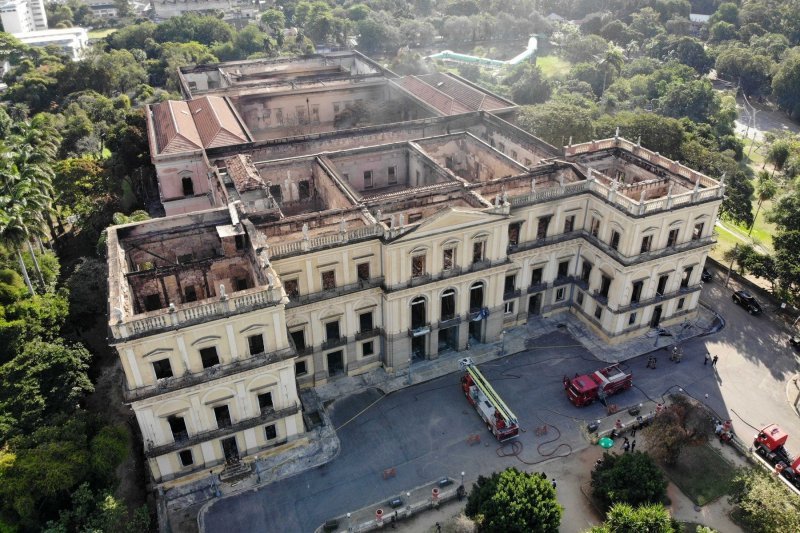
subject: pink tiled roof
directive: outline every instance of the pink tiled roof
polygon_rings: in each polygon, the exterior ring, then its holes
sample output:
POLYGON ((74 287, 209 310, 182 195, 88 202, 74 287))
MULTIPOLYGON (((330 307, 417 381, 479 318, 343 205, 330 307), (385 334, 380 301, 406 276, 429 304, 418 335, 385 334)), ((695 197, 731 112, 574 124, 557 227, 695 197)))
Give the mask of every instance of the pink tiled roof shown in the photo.
POLYGON ((265 184, 261 178, 249 155, 238 154, 224 160, 228 175, 232 180, 237 191, 242 192, 263 188, 265 184))
POLYGON ((430 105, 445 115, 451 115, 468 112, 471 110, 443 92, 414 76, 406 76, 393 81, 402 87, 430 105))
POLYGON ((418 76, 419 79, 436 88, 441 92, 449 96, 472 111, 483 110, 489 111, 508 107, 512 105, 486 92, 482 91, 462 82, 451 76, 441 73, 433 73, 418 76))
POLYGON ((217 96, 205 96, 188 102, 188 106, 195 124, 204 148, 211 148, 248 142, 248 137, 236 116, 226 100, 217 96))
POLYGON ((166 101, 151 106, 158 153, 163 154, 171 154, 202 149, 202 143, 187 103, 182 101, 166 101))

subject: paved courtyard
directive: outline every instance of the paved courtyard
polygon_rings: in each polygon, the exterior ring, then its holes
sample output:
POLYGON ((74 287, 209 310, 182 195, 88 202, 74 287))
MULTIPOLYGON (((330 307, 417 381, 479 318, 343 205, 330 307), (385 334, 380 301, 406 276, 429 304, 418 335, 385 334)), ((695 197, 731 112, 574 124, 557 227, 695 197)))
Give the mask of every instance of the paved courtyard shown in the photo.
MULTIPOLYGON (((563 329, 539 338, 523 352, 480 365, 482 371, 517 416, 524 431, 518 439, 524 446, 519 458, 497 456, 498 445, 461 394, 457 372, 385 395, 374 387, 332 402, 327 408, 342 444, 338 456, 326 465, 252 491, 213 502, 202 516, 205 531, 312 531, 327 519, 375 503, 445 475, 457 479, 464 470, 468 484, 480 475, 510 466, 536 470, 546 467, 529 465, 587 447, 581 431, 587 421, 606 417, 601 404, 579 409, 568 403, 561 382, 562 375, 593 370, 604 365, 563 329), (557 427, 562 437, 556 442, 540 445, 556 436, 551 428, 547 436, 536 436, 534 429, 546 423, 557 427), (395 467, 396 476, 383 480, 382 471, 395 467), (467 444, 468 436, 480 434, 481 444, 467 444)), ((664 350, 657 351, 658 369, 646 369, 646 356, 635 357, 622 365, 634 373, 634 388, 614 398, 621 407, 659 398, 670 390, 683 389, 733 421, 735 430, 747 441, 755 427, 777 421, 791 433, 789 448, 800 452, 800 421, 786 399, 786 385, 797 370, 797 362, 777 322, 768 315, 754 318, 730 303, 731 290, 722 287, 719 276, 704 288, 703 301, 723 315, 727 325, 720 333, 685 341, 683 363, 670 363, 664 350), (720 357, 716 369, 702 364, 706 350, 720 357)), ((654 348, 670 341, 653 339, 654 348)))

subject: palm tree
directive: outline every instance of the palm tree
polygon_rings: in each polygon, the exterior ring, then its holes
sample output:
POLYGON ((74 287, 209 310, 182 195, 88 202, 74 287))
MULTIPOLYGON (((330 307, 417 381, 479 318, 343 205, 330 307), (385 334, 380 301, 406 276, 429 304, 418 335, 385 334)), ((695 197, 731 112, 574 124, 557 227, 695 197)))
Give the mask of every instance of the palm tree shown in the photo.
POLYGON ((777 185, 768 172, 762 170, 758 174, 758 180, 756 186, 756 195, 758 199, 757 208, 753 221, 748 232, 748 238, 751 234, 760 210, 764 201, 770 200, 777 194, 777 185))
POLYGON ((10 248, 16 252, 20 269, 27 287, 32 297, 35 293, 22 257, 21 250, 22 245, 27 239, 28 234, 27 229, 24 223, 24 218, 19 210, 8 204, 4 204, 0 210, 0 240, 10 248))

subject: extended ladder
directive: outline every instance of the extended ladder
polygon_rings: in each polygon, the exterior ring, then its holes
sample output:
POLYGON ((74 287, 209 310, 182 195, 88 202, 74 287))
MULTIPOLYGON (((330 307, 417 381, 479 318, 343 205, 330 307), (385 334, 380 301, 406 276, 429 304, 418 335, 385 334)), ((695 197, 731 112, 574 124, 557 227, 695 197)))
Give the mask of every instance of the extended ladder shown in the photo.
POLYGON ((492 404, 496 410, 502 417, 507 427, 517 426, 518 422, 517 418, 500 397, 475 365, 470 358, 464 358, 459 361, 461 369, 469 373, 474 383, 492 404))

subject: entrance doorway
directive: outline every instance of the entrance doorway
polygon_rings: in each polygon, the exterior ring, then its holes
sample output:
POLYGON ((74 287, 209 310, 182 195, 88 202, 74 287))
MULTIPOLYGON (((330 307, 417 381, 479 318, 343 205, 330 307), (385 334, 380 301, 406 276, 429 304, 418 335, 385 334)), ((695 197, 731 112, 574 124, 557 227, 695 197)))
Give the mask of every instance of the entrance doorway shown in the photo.
POLYGON ((438 331, 438 352, 441 353, 448 350, 457 350, 458 327, 456 326, 438 331))
POLYGON ((469 322, 469 343, 482 343, 482 328, 483 320, 469 322))
POLYGON ((343 374, 344 370, 343 351, 339 350, 338 351, 327 353, 328 372, 330 377, 343 374))
POLYGON ((234 464, 239 462, 239 455, 238 448, 235 437, 230 437, 221 440, 221 443, 226 464, 234 464))
POLYGON ((540 314, 541 310, 542 293, 532 295, 529 299, 528 312, 529 315, 536 315, 540 314))
POLYGON ((426 344, 427 334, 418 336, 412 338, 412 344, 411 348, 412 352, 412 361, 424 360, 426 357, 426 344))
POLYGON ((654 309, 652 318, 650 324, 651 328, 657 328, 659 325, 662 313, 662 306, 658 304, 654 309))

